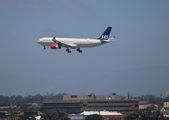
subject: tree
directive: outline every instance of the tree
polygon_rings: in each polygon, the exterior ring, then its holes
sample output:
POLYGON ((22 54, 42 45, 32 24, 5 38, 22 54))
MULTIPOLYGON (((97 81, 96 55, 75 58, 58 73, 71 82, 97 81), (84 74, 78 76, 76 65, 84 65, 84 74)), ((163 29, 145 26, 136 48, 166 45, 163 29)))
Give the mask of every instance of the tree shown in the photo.
POLYGON ((22 119, 16 116, 16 115, 12 115, 8 117, 8 120, 22 120, 22 119))
POLYGON ((20 111, 24 112, 24 111, 28 110, 28 105, 26 104, 24 104, 20 106, 20 111))
POLYGON ((85 120, 102 120, 102 116, 101 116, 97 114, 92 114, 94 115, 90 115, 85 118, 85 120))
POLYGON ((22 120, 36 120, 36 118, 34 116, 30 115, 24 115, 20 117, 22 120))
POLYGON ((154 107, 150 107, 148 108, 143 110, 137 111, 139 112, 135 112, 131 114, 129 114, 126 118, 126 120, 166 120, 163 115, 164 114, 160 113, 160 110, 155 110, 154 107))
POLYGON ((48 111, 44 114, 42 114, 41 119, 42 120, 71 120, 68 118, 68 114, 66 112, 58 110, 50 110, 48 111))
POLYGON ((109 118, 109 120, 119 120, 119 118, 109 118))

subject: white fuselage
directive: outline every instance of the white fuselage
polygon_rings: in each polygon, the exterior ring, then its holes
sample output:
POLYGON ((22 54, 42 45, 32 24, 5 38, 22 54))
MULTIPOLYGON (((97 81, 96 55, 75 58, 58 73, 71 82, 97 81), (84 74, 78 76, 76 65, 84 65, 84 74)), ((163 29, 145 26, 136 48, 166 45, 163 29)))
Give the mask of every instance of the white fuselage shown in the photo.
MULTIPOLYGON (((98 46, 102 45, 106 43, 108 43, 112 40, 106 40, 92 39, 86 38, 88 39, 82 38, 55 38, 56 40, 62 43, 63 43, 62 47, 66 47, 71 46, 68 48, 75 48, 73 49, 80 48, 89 48, 98 46)), ((50 46, 51 44, 55 44, 55 42, 54 42, 52 37, 46 37, 39 39, 37 42, 41 45, 46 46, 50 46)))

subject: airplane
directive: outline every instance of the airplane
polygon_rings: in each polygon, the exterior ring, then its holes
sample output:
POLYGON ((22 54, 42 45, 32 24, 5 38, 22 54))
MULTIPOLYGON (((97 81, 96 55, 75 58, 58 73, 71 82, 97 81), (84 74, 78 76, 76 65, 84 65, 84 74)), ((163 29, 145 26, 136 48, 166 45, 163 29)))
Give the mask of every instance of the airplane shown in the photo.
POLYGON ((112 27, 107 27, 107 28, 99 38, 94 39, 86 38, 88 39, 82 38, 64 38, 48 37, 41 38, 36 42, 41 45, 42 45, 44 50, 46 49, 46 46, 50 46, 51 49, 61 49, 63 47, 67 49, 65 50, 69 53, 71 53, 71 50, 69 49, 75 49, 80 53, 82 52, 81 48, 90 48, 99 46, 104 44, 107 43, 111 42, 115 37, 115 35, 113 38, 109 38, 109 37, 112 27))

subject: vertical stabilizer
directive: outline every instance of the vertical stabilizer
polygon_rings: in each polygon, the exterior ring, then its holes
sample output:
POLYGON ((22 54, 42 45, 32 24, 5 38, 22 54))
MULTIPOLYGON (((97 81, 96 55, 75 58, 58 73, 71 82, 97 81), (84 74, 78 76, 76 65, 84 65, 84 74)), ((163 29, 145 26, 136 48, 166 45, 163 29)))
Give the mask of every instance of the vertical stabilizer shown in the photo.
POLYGON ((109 38, 109 37, 112 27, 108 27, 98 39, 103 40, 108 40, 109 38))

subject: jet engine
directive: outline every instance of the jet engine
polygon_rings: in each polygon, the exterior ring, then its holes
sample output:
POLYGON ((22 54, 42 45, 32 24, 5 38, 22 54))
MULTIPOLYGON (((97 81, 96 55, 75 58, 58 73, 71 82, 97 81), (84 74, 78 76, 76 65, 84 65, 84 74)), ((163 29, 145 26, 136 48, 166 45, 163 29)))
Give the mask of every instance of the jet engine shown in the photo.
POLYGON ((51 44, 50 47, 52 49, 58 49, 58 44, 51 44))

